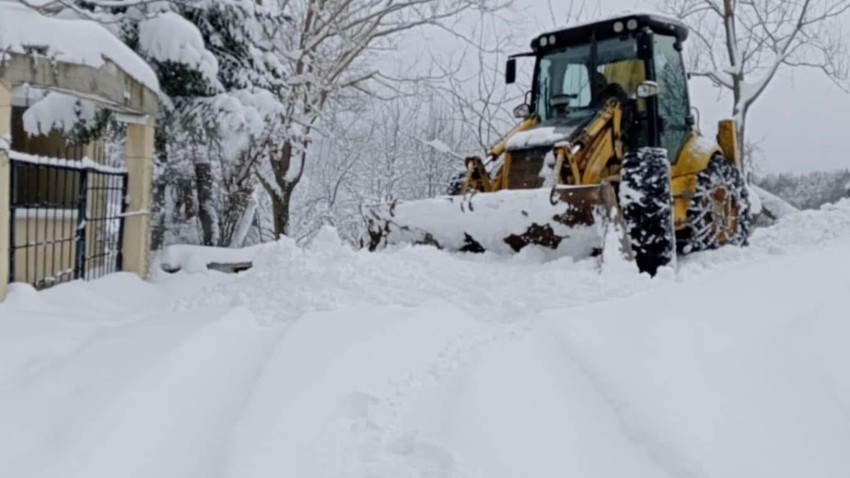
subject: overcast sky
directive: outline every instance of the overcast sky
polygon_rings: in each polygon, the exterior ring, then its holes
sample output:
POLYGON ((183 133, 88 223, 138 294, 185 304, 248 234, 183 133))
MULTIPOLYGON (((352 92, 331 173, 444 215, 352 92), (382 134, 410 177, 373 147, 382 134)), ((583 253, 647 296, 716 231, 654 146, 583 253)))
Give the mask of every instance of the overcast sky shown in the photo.
MULTIPOLYGON (((751 110, 748 125, 748 139, 759 142, 764 156, 760 166, 765 172, 827 170, 850 168, 850 157, 846 142, 850 140, 850 121, 843 114, 850 114, 850 97, 822 75, 806 70, 786 70, 772 84, 751 110)), ((551 30, 554 25, 563 26, 570 0, 552 0, 557 22, 552 21, 548 4, 545 0, 515 0, 515 6, 509 17, 514 21, 516 52, 525 51, 532 37, 544 30, 551 30)), ((715 136, 717 120, 731 115, 731 98, 722 95, 707 80, 695 79, 690 82, 692 102, 700 111, 702 132, 707 136, 715 136)), ((601 15, 619 13, 628 10, 656 10, 654 0, 588 0, 587 4, 601 15)), ((439 48, 452 48, 450 40, 435 40, 432 32, 427 34, 430 44, 421 48, 439 48)), ((844 20, 850 22, 850 16, 844 20)))

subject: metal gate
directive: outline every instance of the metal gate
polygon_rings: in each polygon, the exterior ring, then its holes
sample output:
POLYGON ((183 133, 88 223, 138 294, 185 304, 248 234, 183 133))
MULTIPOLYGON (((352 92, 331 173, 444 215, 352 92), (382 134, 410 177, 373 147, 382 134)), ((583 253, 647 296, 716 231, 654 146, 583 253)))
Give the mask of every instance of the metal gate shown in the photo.
POLYGON ((91 280, 122 269, 122 249, 127 190, 127 173, 123 170, 101 166, 89 160, 78 161, 36 157, 12 151, 10 155, 11 174, 10 201, 10 282, 24 282, 32 284, 38 290, 75 279, 91 280))

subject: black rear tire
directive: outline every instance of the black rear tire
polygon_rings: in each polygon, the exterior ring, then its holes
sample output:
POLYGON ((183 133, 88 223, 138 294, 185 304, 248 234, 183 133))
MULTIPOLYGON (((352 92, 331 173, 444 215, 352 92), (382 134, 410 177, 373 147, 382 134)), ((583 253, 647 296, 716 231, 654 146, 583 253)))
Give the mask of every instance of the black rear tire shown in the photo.
POLYGON ((688 226, 680 235, 678 242, 678 250, 684 254, 714 249, 727 244, 742 246, 747 244, 750 226, 750 208, 749 193, 739 169, 729 160, 719 154, 712 157, 707 168, 697 175, 697 189, 693 197, 687 214, 688 226))
POLYGON ((673 202, 671 188, 670 164, 667 159, 667 150, 660 148, 642 148, 635 152, 626 154, 621 174, 619 197, 625 227, 639 270, 654 276, 660 268, 675 263, 676 246, 673 219, 673 202))

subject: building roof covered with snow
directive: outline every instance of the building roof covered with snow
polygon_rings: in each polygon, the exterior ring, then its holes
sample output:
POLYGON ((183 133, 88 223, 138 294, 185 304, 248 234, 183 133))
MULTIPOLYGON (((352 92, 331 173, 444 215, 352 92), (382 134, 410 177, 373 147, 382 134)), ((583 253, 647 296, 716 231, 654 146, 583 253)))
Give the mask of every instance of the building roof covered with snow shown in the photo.
POLYGON ((18 1, 0 0, 0 78, 13 85, 22 84, 65 92, 93 100, 117 111, 140 114, 153 114, 157 111, 159 86, 156 75, 146 62, 104 27, 93 21, 45 16, 18 1))

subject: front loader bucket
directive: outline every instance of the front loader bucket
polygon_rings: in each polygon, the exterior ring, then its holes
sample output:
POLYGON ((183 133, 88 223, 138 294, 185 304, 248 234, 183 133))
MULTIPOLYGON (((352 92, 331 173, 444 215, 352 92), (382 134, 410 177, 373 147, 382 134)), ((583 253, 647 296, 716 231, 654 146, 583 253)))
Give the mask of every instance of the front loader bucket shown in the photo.
POLYGON ((587 257, 598 254, 601 250, 608 223, 618 217, 616 195, 612 186, 605 183, 591 186, 557 186, 551 189, 511 190, 462 196, 447 196, 423 200, 366 206, 361 209, 368 228, 368 248, 373 251, 390 244, 425 244, 452 251, 475 252, 515 253, 530 245, 554 249, 564 256, 587 257))

